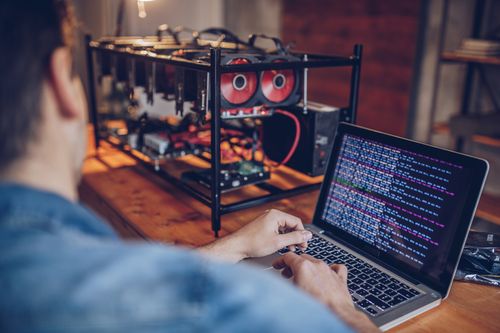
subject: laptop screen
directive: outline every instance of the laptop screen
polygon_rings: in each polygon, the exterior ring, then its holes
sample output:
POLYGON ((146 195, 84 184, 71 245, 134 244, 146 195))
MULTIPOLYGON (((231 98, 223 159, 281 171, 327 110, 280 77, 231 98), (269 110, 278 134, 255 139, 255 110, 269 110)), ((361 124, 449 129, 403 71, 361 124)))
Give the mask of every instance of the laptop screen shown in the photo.
POLYGON ((337 235, 349 243, 367 252, 408 275, 441 291, 449 287, 482 186, 488 165, 481 160, 347 124, 341 124, 318 206, 317 218, 337 235))

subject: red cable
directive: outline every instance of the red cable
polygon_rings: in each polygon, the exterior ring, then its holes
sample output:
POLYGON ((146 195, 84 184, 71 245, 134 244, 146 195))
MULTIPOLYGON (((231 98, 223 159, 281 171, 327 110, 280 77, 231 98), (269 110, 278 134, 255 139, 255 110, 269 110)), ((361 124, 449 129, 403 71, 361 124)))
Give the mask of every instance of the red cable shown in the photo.
POLYGON ((297 148, 301 134, 300 123, 297 117, 292 113, 284 110, 278 109, 276 109, 275 112, 276 113, 284 115, 290 118, 294 121, 296 129, 294 141, 290 149, 290 150, 286 156, 281 162, 273 167, 277 167, 287 163, 291 158, 295 152, 297 148))

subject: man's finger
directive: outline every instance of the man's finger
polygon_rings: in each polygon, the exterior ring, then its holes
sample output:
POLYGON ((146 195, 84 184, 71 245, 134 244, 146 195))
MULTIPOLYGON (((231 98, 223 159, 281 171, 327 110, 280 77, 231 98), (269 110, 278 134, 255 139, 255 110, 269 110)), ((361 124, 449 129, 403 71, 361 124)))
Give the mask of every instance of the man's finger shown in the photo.
POLYGON ((345 265, 339 264, 334 264, 330 266, 332 270, 336 272, 339 277, 345 282, 347 282, 348 271, 345 265))
POLYGON ((297 245, 302 244, 306 242, 312 238, 312 233, 309 231, 305 230, 301 230, 299 231, 295 231, 283 234, 279 234, 277 235, 278 239, 278 247, 279 249, 292 245, 297 245))
POLYGON ((286 267, 293 267, 298 262, 304 260, 298 255, 292 252, 287 252, 274 261, 272 265, 275 269, 282 269, 286 267))
POLYGON ((292 277, 293 276, 293 272, 292 271, 289 267, 286 267, 281 271, 281 275, 286 278, 288 279, 292 277))
POLYGON ((272 267, 279 270, 284 268, 288 266, 287 265, 285 262, 284 255, 282 255, 274 261, 273 260, 272 267))
POLYGON ((302 243, 298 245, 302 251, 305 251, 307 248, 308 243, 307 242, 303 242, 305 243, 302 243))
POLYGON ((281 275, 286 278, 288 279, 292 277, 293 275, 293 273, 291 269, 287 265, 285 262, 286 259, 282 258, 284 257, 282 256, 275 261, 274 261, 272 265, 274 269, 279 270, 281 270, 281 275))
POLYGON ((304 227, 300 218, 284 212, 277 210, 273 209, 268 213, 273 214, 273 216, 278 222, 279 228, 282 229, 300 230, 304 230, 304 227))
POLYGON ((302 254, 301 257, 310 261, 315 262, 322 262, 322 260, 315 258, 313 256, 306 254, 302 254))
POLYGON ((273 268, 277 269, 278 270, 282 269, 286 267, 286 265, 282 257, 280 257, 272 263, 273 268))

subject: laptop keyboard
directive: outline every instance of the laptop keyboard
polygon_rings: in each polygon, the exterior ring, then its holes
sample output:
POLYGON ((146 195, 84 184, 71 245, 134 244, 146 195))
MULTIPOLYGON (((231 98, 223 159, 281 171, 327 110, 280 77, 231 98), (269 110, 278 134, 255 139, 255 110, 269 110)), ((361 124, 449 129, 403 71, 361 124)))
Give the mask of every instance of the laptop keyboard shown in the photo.
MULTIPOLYGON (((394 278, 386 273, 324 239, 313 234, 313 238, 308 243, 308 247, 304 252, 298 251, 298 253, 305 253, 323 261, 330 265, 334 263, 343 264, 348 268, 348 288, 354 303, 361 309, 371 316, 375 316, 418 296, 421 292, 394 278)), ((287 248, 277 251, 282 254, 290 251, 287 248)))

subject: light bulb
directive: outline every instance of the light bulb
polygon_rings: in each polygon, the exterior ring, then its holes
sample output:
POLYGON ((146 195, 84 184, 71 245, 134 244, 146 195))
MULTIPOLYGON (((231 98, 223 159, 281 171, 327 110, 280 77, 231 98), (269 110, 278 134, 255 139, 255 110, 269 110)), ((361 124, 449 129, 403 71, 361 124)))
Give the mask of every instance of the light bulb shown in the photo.
POLYGON ((138 16, 141 18, 145 18, 147 15, 145 8, 144 2, 149 2, 154 0, 137 0, 138 10, 138 16))

